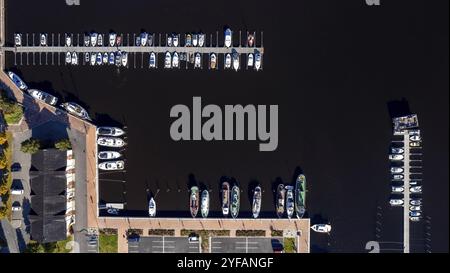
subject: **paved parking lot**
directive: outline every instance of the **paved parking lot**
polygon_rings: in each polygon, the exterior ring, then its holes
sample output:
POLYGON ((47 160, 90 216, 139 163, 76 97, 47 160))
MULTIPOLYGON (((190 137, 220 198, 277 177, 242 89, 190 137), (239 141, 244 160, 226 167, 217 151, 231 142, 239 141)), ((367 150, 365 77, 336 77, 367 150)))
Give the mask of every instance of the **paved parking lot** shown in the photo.
POLYGON ((283 243, 283 238, 281 237, 264 238, 246 237, 236 237, 232 238, 228 237, 210 237, 210 252, 213 253, 272 253, 276 250, 282 249, 283 243))
POLYGON ((140 237, 138 242, 128 242, 128 252, 131 253, 200 253, 200 242, 189 242, 188 237, 173 237, 154 236, 150 237, 140 237))

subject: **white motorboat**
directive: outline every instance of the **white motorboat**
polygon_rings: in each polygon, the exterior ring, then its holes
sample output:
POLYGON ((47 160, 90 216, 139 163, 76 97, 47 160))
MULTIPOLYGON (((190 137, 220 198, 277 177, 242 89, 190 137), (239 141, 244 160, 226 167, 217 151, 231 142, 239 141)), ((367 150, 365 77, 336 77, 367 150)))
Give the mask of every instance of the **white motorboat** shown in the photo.
POLYGON ((107 213, 113 215, 117 215, 119 214, 119 210, 115 208, 108 208, 107 211, 107 213))
POLYGON ((331 225, 327 224, 316 224, 312 226, 311 229, 316 232, 321 233, 330 233, 331 229, 331 225))
POLYGON ((98 34, 94 32, 92 34, 91 32, 90 38, 91 46, 93 46, 93 47, 97 45, 98 34))
POLYGON ((205 43, 205 34, 201 33, 199 34, 198 35, 198 45, 199 47, 203 47, 205 43))
POLYGON ((90 44, 90 38, 89 34, 85 33, 84 36, 84 46, 88 47, 90 44))
POLYGON ((147 42, 148 46, 153 46, 153 36, 154 35, 150 34, 148 36, 148 41, 147 42))
POLYGON ((422 214, 420 211, 410 211, 410 217, 420 217, 422 214))
POLYGON ((141 34, 141 46, 145 46, 147 45, 148 37, 148 33, 144 32, 142 33, 141 34))
POLYGON ((404 187, 402 186, 392 186, 392 189, 391 189, 393 193, 402 193, 404 191, 404 187))
POLYGON ((404 149, 402 148, 391 148, 391 153, 394 154, 402 154, 404 153, 404 149))
POLYGON ((185 36, 185 46, 187 47, 191 47, 192 45, 192 35, 189 33, 188 32, 185 36))
POLYGON ((170 52, 166 52, 165 57, 165 61, 164 68, 171 68, 172 63, 171 58, 172 60, 171 54, 170 52))
POLYGON ((120 67, 122 63, 122 52, 119 50, 115 55, 115 63, 117 67, 120 67))
POLYGON ((110 147, 114 147, 119 148, 125 146, 126 144, 121 138, 113 137, 109 137, 103 136, 105 137, 99 137, 97 141, 97 144, 101 146, 110 147))
POLYGON ((167 38, 167 45, 168 47, 172 47, 173 45, 173 39, 171 35, 168 35, 167 38))
POLYGON ((405 175, 399 174, 393 174, 392 177, 394 180, 403 180, 404 176, 405 175))
POLYGON ((123 156, 122 155, 122 154, 116 151, 100 151, 98 154, 98 158, 102 160, 108 160, 117 159, 123 156))
POLYGON ((390 205, 395 206, 400 206, 404 204, 404 201, 401 199, 390 199, 390 202, 389 200, 390 205))
POLYGON ((149 204, 149 208, 148 212, 150 217, 155 217, 156 215, 156 203, 153 197, 151 199, 150 197, 149 204))
POLYGON ((116 137, 121 136, 125 134, 125 131, 119 128, 115 127, 98 127, 97 130, 97 134, 103 136, 111 136, 116 137))
POLYGON ((104 52, 106 53, 103 53, 103 64, 108 64, 108 53, 104 52))
POLYGON ((201 196, 201 214, 203 218, 207 218, 207 217, 209 213, 209 193, 207 190, 203 190, 201 196))
POLYGON ((398 161, 400 161, 404 159, 404 156, 400 154, 390 154, 389 156, 389 160, 398 161))
POLYGON ((404 172, 403 168, 397 167, 391 167, 391 173, 396 174, 402 173, 404 172))
POLYGON ((225 56, 225 67, 226 69, 230 69, 231 67, 232 60, 230 52, 229 54, 228 52, 225 56))
POLYGON ((420 147, 421 143, 420 145, 420 142, 412 142, 408 143, 411 144, 408 146, 413 147, 420 147))
POLYGON ((85 52, 84 55, 84 59, 85 63, 89 63, 90 61, 90 53, 89 52, 85 52))
POLYGON ((261 55, 258 51, 255 55, 255 68, 257 71, 260 70, 261 66, 261 61, 262 63, 261 56, 261 55))
POLYGON ((9 71, 8 74, 9 78, 13 81, 16 86, 23 91, 25 91, 29 88, 28 87, 22 79, 17 75, 11 71, 9 71))
POLYGON ((173 34, 173 40, 172 42, 174 47, 178 47, 179 45, 179 38, 178 34, 173 34))
POLYGON ((96 53, 91 53, 90 58, 90 63, 92 66, 96 64, 96 53))
POLYGON ((294 213, 294 198, 293 189, 295 189, 291 186, 286 186, 285 188, 287 192, 286 195, 286 210, 288 218, 289 218, 290 220, 294 213))
POLYGON ((72 56, 70 52, 66 52, 66 56, 65 61, 67 64, 71 64, 72 58, 72 56))
POLYGON ((227 48, 231 47, 232 43, 232 33, 231 29, 227 28, 225 31, 225 47, 227 47, 227 48))
POLYGON ((177 52, 175 52, 173 53, 172 62, 172 67, 174 68, 178 68, 179 66, 179 57, 177 52))
POLYGON ((156 66, 156 54, 153 52, 151 52, 149 58, 149 67, 151 68, 155 68, 156 66))
POLYGON ((247 60, 247 65, 248 67, 252 67, 254 64, 254 56, 251 52, 250 54, 249 52, 247 60))
POLYGON ((15 33, 14 36, 14 42, 15 46, 21 46, 22 44, 22 34, 20 33, 15 33))
POLYGON ((116 161, 112 161, 104 162, 98 164, 98 168, 102 170, 123 170, 124 168, 124 161, 120 160, 116 161))
POLYGON ((410 192, 413 193, 422 193, 422 186, 412 186, 414 187, 410 187, 410 192))
POLYGON ((234 52, 233 55, 233 69, 236 71, 238 71, 240 67, 240 55, 236 52, 234 52))
POLYGON ((103 34, 98 34, 97 43, 98 46, 103 46, 103 34))
POLYGON ((421 139, 420 135, 412 135, 408 138, 412 141, 421 141, 421 139))
POLYGON ((421 211, 422 209, 420 208, 422 207, 417 205, 413 205, 409 207, 409 210, 412 211, 421 211))
POLYGON ((422 204, 422 199, 418 198, 414 199, 411 199, 410 201, 410 205, 419 206, 422 204))
POLYGON ((110 47, 114 47, 116 43, 116 39, 117 37, 116 33, 112 32, 109 35, 109 43, 110 47))
POLYGON ((61 104, 61 107, 65 109, 68 112, 80 118, 88 120, 91 120, 86 110, 79 105, 73 102, 67 102, 69 103, 65 103, 61 104))
POLYGON ((193 34, 192 37, 192 45, 195 47, 199 46, 198 45, 198 36, 197 34, 193 34))
POLYGON ((66 46, 68 47, 72 46, 72 40, 70 35, 66 34, 65 35, 66 46))
POLYGON ((96 63, 97 65, 101 65, 102 63, 102 55, 99 51, 96 56, 96 63))
POLYGON ((201 66, 201 54, 197 52, 195 55, 194 66, 194 68, 200 68, 201 66))
POLYGON ((46 46, 47 44, 47 34, 43 33, 41 33, 40 36, 40 45, 42 46, 46 46))
POLYGON ((115 57, 114 52, 110 52, 108 62, 110 65, 114 65, 115 63, 115 57))
POLYGON ((210 56, 210 69, 216 69, 217 67, 217 57, 215 53, 211 53, 210 56))
POLYGON ((72 56, 71 63, 73 65, 78 65, 78 54, 76 52, 72 52, 72 56))
POLYGON ((141 37, 139 36, 138 35, 135 39, 135 46, 141 46, 141 37))
POLYGON ((261 207, 262 191, 260 186, 257 186, 254 190, 252 206, 252 212, 253 218, 258 218, 260 211, 261 207))
POLYGON ((28 93, 34 98, 36 99, 44 102, 51 105, 56 105, 58 100, 56 97, 49 94, 40 90, 34 89, 28 89, 28 93))
POLYGON ((128 57, 128 53, 126 52, 122 52, 121 57, 122 66, 127 67, 128 57))

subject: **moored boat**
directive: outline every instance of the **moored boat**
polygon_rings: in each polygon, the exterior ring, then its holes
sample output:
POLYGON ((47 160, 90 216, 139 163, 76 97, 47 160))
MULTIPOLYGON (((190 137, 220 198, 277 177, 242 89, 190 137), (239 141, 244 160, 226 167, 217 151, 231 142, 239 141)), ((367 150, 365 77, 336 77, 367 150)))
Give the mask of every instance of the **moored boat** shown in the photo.
POLYGON ((149 58, 149 67, 151 68, 155 68, 156 66, 156 54, 153 52, 151 52, 149 58))
POLYGON ((69 34, 65 34, 65 36, 66 46, 68 47, 72 46, 72 39, 70 35, 69 34))
POLYGON ((255 62, 254 64, 255 68, 257 71, 260 70, 261 66, 261 55, 258 51, 256 54, 255 52, 255 62))
POLYGON ((28 87, 22 79, 17 75, 14 72, 10 71, 8 73, 9 78, 13 81, 16 86, 23 91, 25 91, 29 88, 28 87))
POLYGON ((116 43, 116 39, 117 37, 116 33, 112 32, 109 35, 109 46, 114 47, 116 43))
POLYGON ((119 51, 115 54, 115 59, 116 57, 115 62, 116 66, 120 67, 122 62, 121 60, 122 58, 122 53, 123 52, 119 51))
POLYGON ((201 66, 201 55, 198 51, 195 55, 194 68, 200 68, 201 66))
POLYGON ((193 186, 192 188, 191 186, 190 201, 190 211, 193 218, 194 218, 197 216, 199 204, 199 190, 197 186, 193 186))
POLYGON ((306 210, 305 207, 306 187, 306 177, 302 174, 300 174, 297 179, 296 181, 295 188, 295 207, 296 213, 298 218, 302 218, 304 215, 306 210))
POLYGON ((66 56, 65 61, 67 64, 71 64, 72 58, 72 56, 70 52, 66 52, 66 56))
POLYGON ((98 164, 98 168, 102 170, 123 170, 124 168, 124 161, 120 160, 116 161, 112 161, 104 162, 98 164))
POLYGON ((201 33, 199 34, 198 35, 198 45, 199 47, 203 47, 205 42, 205 34, 201 33))
POLYGON ((225 56, 225 62, 224 66, 226 69, 230 69, 231 67, 232 60, 230 52, 229 54, 228 52, 225 56))
POLYGON ((238 71, 240 67, 240 55, 236 52, 234 52, 232 58, 233 56, 233 67, 235 71, 238 71))
POLYGON ((198 45, 198 36, 197 34, 193 34, 192 37, 192 45, 195 47, 199 46, 198 45))
POLYGON ((116 151, 100 151, 98 154, 98 159, 105 160, 117 159, 123 156, 122 155, 122 154, 116 151))
POLYGON ((187 47, 191 47, 192 45, 192 35, 189 33, 185 35, 185 46, 187 47))
POLYGON ((172 34, 173 38, 172 42, 174 47, 178 47, 179 43, 179 38, 178 34, 173 34, 173 36, 172 34))
POLYGON ((252 206, 252 214, 254 218, 258 218, 260 212, 261 206, 262 191, 260 186, 257 186, 254 190, 252 206))
POLYGON ((149 204, 149 208, 148 212, 150 217, 155 217, 156 215, 156 203, 153 197, 151 199, 150 197, 149 204))
POLYGON ((47 46, 47 34, 45 33, 41 33, 40 36, 40 45, 43 46, 47 46))
POLYGON ((166 52, 165 57, 164 68, 171 68, 172 63, 171 60, 172 57, 170 52, 166 52))
POLYGON ((203 218, 207 218, 207 217, 209 213, 209 193, 206 189, 202 191, 201 198, 201 214, 203 218))
POLYGON ((247 60, 247 65, 248 67, 252 67, 254 64, 254 56, 251 52, 250 54, 249 52, 247 60))
POLYGON ((136 37, 135 38, 135 46, 141 46, 141 39, 140 35, 136 37))
POLYGON ((231 47, 232 43, 232 32, 230 28, 227 28, 225 31, 225 41, 224 43, 227 48, 231 47))
POLYGON ((58 100, 56 97, 40 90, 34 89, 28 89, 28 93, 34 98, 38 100, 42 101, 50 105, 56 105, 58 100))
POLYGON ((97 43, 98 46, 103 46, 103 34, 98 34, 97 43))
POLYGON ((216 69, 217 67, 217 57, 215 53, 211 53, 210 56, 210 69, 216 69))
POLYGON ((253 34, 248 34, 247 41, 247 46, 249 47, 253 47, 254 45, 254 41, 255 39, 253 34))
POLYGON ((311 229, 316 232, 321 233, 329 233, 331 230, 331 225, 327 224, 316 224, 312 226, 311 229))
POLYGON ((96 32, 92 32, 94 33, 91 33, 90 38, 90 45, 94 47, 95 46, 97 45, 98 34, 96 32))
POLYGON ((108 62, 108 53, 106 52, 104 53, 103 54, 103 64, 107 64, 108 62))
POLYGON ((76 52, 72 52, 72 56, 71 63, 73 65, 78 65, 78 54, 76 52))
POLYGON ((117 35, 116 42, 116 46, 121 46, 122 44, 122 36, 121 35, 117 35))
POLYGON ((97 129, 97 133, 98 135, 107 136, 111 136, 116 137, 121 136, 125 134, 125 131, 119 128, 115 127, 98 127, 97 129))
POLYGON ((179 57, 177 52, 175 52, 173 53, 172 62, 172 67, 174 68, 178 68, 179 66, 179 57))
POLYGON ((22 34, 20 33, 15 33, 14 36, 14 45, 17 46, 21 46, 22 44, 22 34))
POLYGON ((232 188, 231 195, 231 214, 233 218, 237 218, 238 214, 239 214, 240 202, 240 191, 238 186, 234 185, 232 188))
POLYGON ((228 182, 223 182, 221 192, 222 190, 222 212, 224 216, 228 216, 229 212, 230 202, 230 186, 228 182))
POLYGON ((89 34, 85 33, 84 36, 84 46, 88 47, 90 44, 90 38, 89 34))
POLYGON ((77 104, 73 102, 69 102, 61 104, 61 107, 71 114, 72 114, 80 118, 88 120, 91 120, 87 112, 84 108, 77 104))
POLYGON ((106 137, 99 137, 97 140, 97 144, 101 146, 109 147, 113 147, 118 148, 125 146, 126 144, 121 138, 113 137, 108 137, 104 136, 106 137))
POLYGON ((279 184, 277 188, 276 201, 276 211, 277 215, 279 218, 283 217, 283 216, 285 209, 285 196, 286 192, 285 187, 283 184, 279 184))
POLYGON ((85 52, 84 55, 84 59, 85 63, 89 63, 90 61, 90 53, 89 52, 85 52))
POLYGON ((148 33, 146 32, 142 32, 141 35, 141 46, 147 46, 148 37, 148 33))
POLYGON ((108 63, 111 65, 114 65, 115 63, 115 57, 114 52, 110 52, 109 55, 108 63))
POLYGON ((101 65, 102 63, 102 55, 99 51, 96 55, 96 63, 97 65, 101 65))
POLYGON ((91 53, 90 58, 90 63, 91 65, 95 65, 96 61, 96 53, 92 52, 94 53, 91 53))
POLYGON ((287 186, 285 187, 286 191, 286 210, 288 218, 289 218, 290 220, 294 213, 294 200, 293 187, 291 186, 287 186))
POLYGON ((122 66, 127 67, 128 57, 128 53, 126 52, 122 52, 121 60, 122 64, 122 66))

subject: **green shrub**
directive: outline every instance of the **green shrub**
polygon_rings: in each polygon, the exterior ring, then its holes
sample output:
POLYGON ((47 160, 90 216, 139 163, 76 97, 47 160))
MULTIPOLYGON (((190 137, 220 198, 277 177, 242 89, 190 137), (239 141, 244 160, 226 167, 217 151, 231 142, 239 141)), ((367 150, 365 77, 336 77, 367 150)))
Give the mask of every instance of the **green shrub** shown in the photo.
POLYGON ((69 150, 73 147, 71 147, 71 143, 69 139, 63 139, 56 141, 54 145, 58 150, 65 151, 69 150))
POLYGON ((26 140, 21 143, 21 151, 25 153, 33 154, 36 153, 40 149, 41 145, 39 141, 35 139, 29 138, 31 139, 26 140))

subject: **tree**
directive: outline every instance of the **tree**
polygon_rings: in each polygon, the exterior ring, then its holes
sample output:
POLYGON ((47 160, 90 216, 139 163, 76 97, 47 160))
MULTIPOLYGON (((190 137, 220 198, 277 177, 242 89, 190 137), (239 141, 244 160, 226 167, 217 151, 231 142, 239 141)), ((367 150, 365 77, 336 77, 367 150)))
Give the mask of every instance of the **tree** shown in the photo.
POLYGON ((59 150, 64 151, 70 150, 72 147, 71 148, 71 143, 69 139, 61 139, 57 141, 54 146, 59 150))
POLYGON ((9 191, 8 185, 7 184, 5 180, 2 180, 0 183, 0 196, 7 194, 9 191))
POLYGON ((28 153, 33 154, 37 152, 40 149, 41 145, 39 141, 35 139, 31 138, 27 140, 26 140, 21 143, 21 151, 25 153, 28 153))
POLYGON ((4 153, 1 153, 0 156, 0 169, 2 169, 6 168, 7 164, 7 159, 4 153))
POLYGON ((7 141, 7 137, 5 132, 1 132, 0 135, 0 145, 2 145, 6 143, 7 141))
POLYGON ((7 212, 8 212, 6 205, 5 207, 0 207, 0 219, 1 219, 7 216, 7 212))

